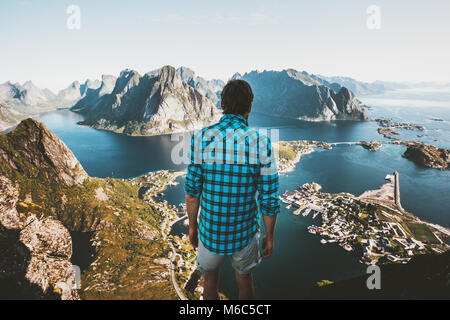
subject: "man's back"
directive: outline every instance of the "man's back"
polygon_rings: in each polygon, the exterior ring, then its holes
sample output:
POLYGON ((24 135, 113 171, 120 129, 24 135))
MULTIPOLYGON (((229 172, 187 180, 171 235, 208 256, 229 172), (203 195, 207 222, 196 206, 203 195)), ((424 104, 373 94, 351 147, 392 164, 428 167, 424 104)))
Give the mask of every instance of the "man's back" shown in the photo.
POLYGON ((199 231, 200 239, 207 249, 217 254, 228 255, 234 254, 244 248, 254 236, 258 229, 258 209, 255 197, 257 190, 259 194, 260 206, 264 214, 269 215, 277 214, 279 210, 278 185, 278 178, 272 153, 272 148, 269 140, 257 131, 249 128, 244 118, 239 115, 228 114, 223 116, 219 123, 206 128, 194 135, 191 144, 191 163, 188 168, 188 173, 186 183, 186 193, 195 196, 201 195, 201 209, 199 223, 199 231), (261 168, 266 169, 266 172, 261 172, 261 168))
POLYGON ((220 268, 226 257, 230 257, 232 265, 236 272, 240 299, 251 299, 255 296, 251 271, 261 262, 261 258, 266 258, 271 255, 274 247, 274 233, 277 215, 281 209, 278 192, 278 174, 270 140, 259 132, 248 127, 247 120, 251 110, 253 95, 250 85, 242 80, 230 80, 223 89, 221 95, 221 104, 224 114, 219 123, 205 128, 193 135, 191 143, 191 156, 187 171, 185 187, 187 212, 189 219, 189 239, 194 248, 198 248, 197 259, 197 268, 204 276, 204 299, 218 299, 218 284, 220 268), (262 241, 264 252, 260 253, 259 243, 260 235, 258 221, 258 204, 262 214, 266 233, 262 241), (258 193, 258 200, 254 199, 258 193), (198 215, 201 206, 200 217, 198 215))

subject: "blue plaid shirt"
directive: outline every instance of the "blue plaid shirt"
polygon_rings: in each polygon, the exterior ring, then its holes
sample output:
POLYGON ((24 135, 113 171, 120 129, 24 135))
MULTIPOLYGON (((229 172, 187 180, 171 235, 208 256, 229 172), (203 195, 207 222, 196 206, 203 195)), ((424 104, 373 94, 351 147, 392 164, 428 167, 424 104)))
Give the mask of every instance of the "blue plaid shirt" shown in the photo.
POLYGON ((279 190, 279 179, 270 139, 253 129, 248 127, 246 119, 239 115, 227 114, 222 117, 220 122, 196 132, 192 137, 191 144, 190 164, 188 166, 184 192, 194 197, 201 197, 201 207, 199 221, 199 237, 205 248, 214 253, 222 255, 231 255, 240 251, 251 241, 258 229, 258 207, 255 195, 258 191, 258 202, 261 213, 268 216, 274 216, 280 212, 279 190))

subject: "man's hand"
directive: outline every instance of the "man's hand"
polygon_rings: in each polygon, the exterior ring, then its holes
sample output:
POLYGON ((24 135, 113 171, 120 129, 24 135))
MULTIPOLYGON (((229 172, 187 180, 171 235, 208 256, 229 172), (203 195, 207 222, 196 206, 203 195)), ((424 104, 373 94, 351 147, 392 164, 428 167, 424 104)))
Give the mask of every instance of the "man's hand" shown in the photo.
POLYGON ((197 220, 200 203, 200 199, 186 194, 186 209, 189 221, 189 238, 192 245, 195 250, 198 246, 198 224, 197 220))
POLYGON ((273 238, 269 238, 267 235, 263 237, 262 244, 263 252, 261 256, 262 258, 266 258, 270 257, 273 251, 274 247, 274 245, 273 238))
POLYGON ((198 245, 198 226, 190 226, 189 229, 189 238, 190 242, 194 249, 197 249, 198 245))

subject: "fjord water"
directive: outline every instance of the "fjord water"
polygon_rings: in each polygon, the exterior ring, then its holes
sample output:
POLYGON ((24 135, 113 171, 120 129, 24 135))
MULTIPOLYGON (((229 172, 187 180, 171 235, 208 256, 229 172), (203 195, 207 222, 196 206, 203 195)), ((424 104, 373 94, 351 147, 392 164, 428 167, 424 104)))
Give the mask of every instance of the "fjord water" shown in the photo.
MULTIPOLYGON (((280 192, 293 189, 306 182, 314 181, 322 185, 325 192, 349 192, 357 195, 368 189, 375 189, 382 185, 386 174, 397 170, 400 174, 400 187, 402 204, 405 209, 425 220, 450 227, 450 172, 421 168, 401 156, 406 147, 386 144, 378 152, 371 152, 359 146, 339 145, 330 150, 320 150, 304 156, 293 172, 281 175, 280 192)), ((314 283, 323 279, 337 280, 363 274, 365 269, 356 256, 333 244, 322 245, 317 236, 307 233, 306 227, 314 222, 311 217, 293 216, 291 211, 282 206, 276 234, 274 255, 255 270, 255 285, 258 298, 287 299, 297 299, 305 296, 314 283)), ((146 137, 131 137, 81 126, 75 124, 82 119, 79 115, 66 111, 58 111, 41 115, 38 119, 63 140, 91 176, 125 178, 135 177, 149 171, 165 169, 185 169, 185 165, 175 165, 171 160, 171 150, 176 143, 168 136, 146 137)), ((414 95, 406 105, 393 103, 403 97, 381 96, 362 98, 363 102, 373 107, 370 111, 371 116, 392 118, 399 121, 408 121, 427 126, 425 136, 417 139, 438 146, 450 148, 449 124, 450 118, 450 107, 442 106, 442 101, 433 107, 433 98, 430 105, 423 106, 423 96, 419 98, 421 104, 414 105, 414 95), (445 121, 433 121, 434 117, 445 121)), ((315 123, 256 115, 251 116, 249 123, 255 127, 280 128, 280 140, 307 139, 335 142, 341 141, 382 140, 376 131, 378 125, 374 122, 321 122, 315 123)), ((221 291, 231 298, 236 298, 237 291, 231 266, 226 263, 221 276, 221 291)), ((164 197, 171 203, 176 205, 184 201, 183 178, 179 178, 180 185, 167 189, 164 197)), ((421 132, 402 130, 400 138, 415 136, 421 132)))

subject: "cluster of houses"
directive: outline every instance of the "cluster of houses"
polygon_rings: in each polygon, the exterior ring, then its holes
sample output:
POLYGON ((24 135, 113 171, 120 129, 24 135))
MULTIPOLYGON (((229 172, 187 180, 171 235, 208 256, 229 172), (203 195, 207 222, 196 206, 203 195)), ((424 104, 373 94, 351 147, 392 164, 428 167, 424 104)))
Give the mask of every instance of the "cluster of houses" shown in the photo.
POLYGON ((294 206, 311 208, 321 213, 322 224, 320 226, 314 225, 307 227, 310 233, 321 236, 321 243, 337 243, 346 250, 361 252, 361 263, 372 264, 385 261, 407 263, 415 254, 422 253, 426 250, 425 244, 409 236, 400 223, 396 220, 394 216, 381 209, 376 205, 367 203, 348 194, 333 195, 319 192, 321 186, 314 183, 310 183, 301 186, 298 191, 284 193, 283 202, 289 203, 294 206))

